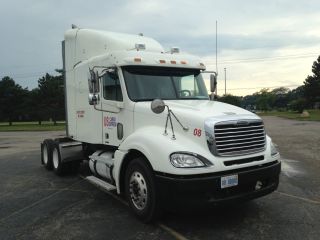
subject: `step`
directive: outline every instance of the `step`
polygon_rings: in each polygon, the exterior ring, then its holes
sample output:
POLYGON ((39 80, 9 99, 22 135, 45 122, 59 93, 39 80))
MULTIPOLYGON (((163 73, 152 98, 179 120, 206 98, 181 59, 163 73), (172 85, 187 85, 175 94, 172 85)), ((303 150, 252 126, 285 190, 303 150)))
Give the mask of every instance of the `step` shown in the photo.
POLYGON ((89 176, 85 178, 87 181, 100 188, 103 190, 105 190, 109 192, 110 191, 116 190, 116 186, 113 185, 98 178, 94 176, 89 176))

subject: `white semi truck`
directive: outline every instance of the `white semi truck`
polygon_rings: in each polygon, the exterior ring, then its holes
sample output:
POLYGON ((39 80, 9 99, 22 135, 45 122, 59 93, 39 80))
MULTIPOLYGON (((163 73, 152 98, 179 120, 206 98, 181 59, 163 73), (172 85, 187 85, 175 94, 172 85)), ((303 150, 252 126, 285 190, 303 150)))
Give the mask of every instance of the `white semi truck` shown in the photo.
MULTIPOLYGON (((75 28, 66 31, 62 44, 65 79, 66 137, 53 140, 47 139, 41 144, 42 162, 45 167, 59 175, 65 174, 71 165, 77 165, 84 160, 88 160, 92 175, 86 178, 104 189, 123 195, 136 216, 146 223, 155 220, 165 206, 216 204, 252 199, 271 193, 277 188, 281 166, 280 157, 270 138, 265 132, 263 121, 256 115, 241 108, 215 101, 209 96, 202 76, 205 71, 205 65, 195 56, 180 53, 178 47, 167 51, 156 41, 141 34, 134 35, 75 28)), ((216 73, 211 73, 210 78, 210 90, 214 93, 216 85, 216 73)))

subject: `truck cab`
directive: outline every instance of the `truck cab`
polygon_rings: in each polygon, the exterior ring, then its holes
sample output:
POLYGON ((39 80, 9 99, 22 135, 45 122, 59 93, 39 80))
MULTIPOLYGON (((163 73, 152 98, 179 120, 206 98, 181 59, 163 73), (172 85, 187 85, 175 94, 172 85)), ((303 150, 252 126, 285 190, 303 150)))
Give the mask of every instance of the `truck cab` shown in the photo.
MULTIPOLYGON (((83 159, 88 160, 92 176, 88 176, 88 180, 124 196, 135 215, 143 221, 149 222, 157 218, 166 205, 193 204, 197 205, 226 203, 255 198, 268 194, 277 189, 281 167, 280 156, 271 139, 265 132, 263 122, 257 115, 238 107, 213 100, 209 95, 203 77, 205 66, 199 58, 188 54, 180 53, 178 47, 167 51, 155 40, 142 36, 75 28, 67 31, 63 43, 63 53, 65 80, 66 119, 67 125, 66 138, 58 140, 45 140, 42 144, 42 162, 48 170, 52 169, 59 175, 63 174, 66 164, 76 163, 83 159)), ((210 88, 214 91, 216 75, 212 73, 210 88)))

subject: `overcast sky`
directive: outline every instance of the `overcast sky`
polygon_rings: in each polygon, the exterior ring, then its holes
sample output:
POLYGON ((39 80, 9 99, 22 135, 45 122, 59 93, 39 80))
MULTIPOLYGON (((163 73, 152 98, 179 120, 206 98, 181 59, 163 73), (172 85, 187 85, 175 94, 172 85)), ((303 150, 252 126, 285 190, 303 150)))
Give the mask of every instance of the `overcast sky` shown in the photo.
POLYGON ((146 36, 155 38, 166 48, 173 46, 179 46, 181 50, 201 57, 209 70, 215 70, 215 21, 218 20, 218 94, 224 93, 224 68, 227 68, 227 92, 232 94, 243 95, 255 92, 264 87, 290 86, 292 88, 303 84, 304 79, 311 74, 311 68, 312 64, 320 54, 320 1, 316 0, 300 1, 295 0, 269 1, 246 0, 242 1, 234 0, 215 1, 211 0, 185 1, 168 0, 149 0, 113 1, 107 0, 75 1, 15 0, 5 1, 1 0, 0 15, 0 54, 0 77, 7 75, 11 76, 19 84, 30 89, 37 87, 37 79, 47 72, 54 73, 54 69, 62 67, 61 53, 61 42, 64 32, 71 27, 72 22, 82 28, 89 28, 136 34, 142 32, 146 36))

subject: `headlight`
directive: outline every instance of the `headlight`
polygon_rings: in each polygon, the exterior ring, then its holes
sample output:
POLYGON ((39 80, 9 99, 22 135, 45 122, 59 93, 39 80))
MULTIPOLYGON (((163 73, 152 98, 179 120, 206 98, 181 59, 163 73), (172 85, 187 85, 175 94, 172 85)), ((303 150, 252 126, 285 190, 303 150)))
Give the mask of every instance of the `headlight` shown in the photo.
POLYGON ((196 168, 209 166, 214 165, 206 159, 196 154, 183 152, 178 152, 170 155, 170 161, 173 166, 177 168, 196 168))
POLYGON ((273 156, 279 153, 278 152, 278 151, 273 142, 271 140, 271 156, 273 156))

